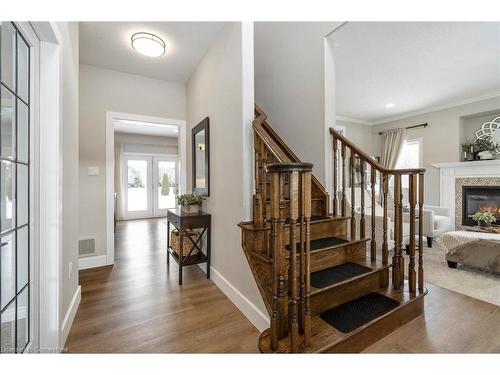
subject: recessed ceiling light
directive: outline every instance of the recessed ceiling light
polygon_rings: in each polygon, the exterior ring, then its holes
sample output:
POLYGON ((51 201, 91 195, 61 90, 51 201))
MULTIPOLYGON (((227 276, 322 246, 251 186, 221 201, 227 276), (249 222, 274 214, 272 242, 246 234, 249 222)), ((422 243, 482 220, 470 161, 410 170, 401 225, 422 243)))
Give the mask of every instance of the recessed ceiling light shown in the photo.
POLYGON ((132 35, 131 40, 132 48, 139 53, 151 57, 158 57, 162 56, 165 52, 166 45, 164 41, 159 37, 153 34, 145 32, 140 32, 132 35))
POLYGON ((393 103, 389 103, 385 105, 385 108, 392 108, 396 105, 393 103))

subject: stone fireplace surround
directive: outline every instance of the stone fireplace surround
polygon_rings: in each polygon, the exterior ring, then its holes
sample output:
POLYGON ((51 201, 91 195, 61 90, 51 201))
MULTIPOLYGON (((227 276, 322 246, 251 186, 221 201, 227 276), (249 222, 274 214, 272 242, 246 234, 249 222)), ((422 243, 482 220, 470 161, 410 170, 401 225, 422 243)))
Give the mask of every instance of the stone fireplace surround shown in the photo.
POLYGON ((463 203, 463 186, 500 186, 500 178, 492 177, 480 177, 476 178, 455 178, 455 225, 456 229, 463 229, 462 220, 463 209, 462 205, 463 203))
POLYGON ((441 163, 433 164, 433 166, 440 169, 440 206, 449 207, 452 213, 452 224, 458 230, 463 229, 462 222, 462 186, 500 186, 500 159, 495 160, 445 163, 441 163))

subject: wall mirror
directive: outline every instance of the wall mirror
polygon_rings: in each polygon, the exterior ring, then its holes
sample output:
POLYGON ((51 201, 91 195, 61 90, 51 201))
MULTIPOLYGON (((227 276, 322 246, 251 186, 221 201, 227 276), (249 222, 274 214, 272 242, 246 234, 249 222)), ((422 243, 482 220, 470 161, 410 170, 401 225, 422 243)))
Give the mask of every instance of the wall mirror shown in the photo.
POLYGON ((202 196, 209 196, 210 191, 209 144, 209 118, 207 117, 192 129, 192 163, 193 185, 193 192, 194 192, 202 196))

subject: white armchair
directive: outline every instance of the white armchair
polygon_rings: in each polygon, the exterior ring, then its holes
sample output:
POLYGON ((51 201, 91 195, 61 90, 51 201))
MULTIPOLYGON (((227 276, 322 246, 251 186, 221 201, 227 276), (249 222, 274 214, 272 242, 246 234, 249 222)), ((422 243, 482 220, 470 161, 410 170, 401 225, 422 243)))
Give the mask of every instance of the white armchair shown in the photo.
POLYGON ((423 208, 423 236, 427 236, 427 243, 428 247, 432 247, 432 243, 433 239, 449 231, 453 230, 450 209, 448 208, 436 206, 424 205, 423 208))
MULTIPOLYGON (((376 228, 375 237, 377 249, 378 250, 382 249, 383 237, 383 208, 380 204, 376 203, 375 210, 375 224, 376 228)), ((372 221, 371 210, 371 197, 370 192, 365 191, 365 224, 366 222, 365 231, 366 231, 365 235, 369 238, 371 237, 371 225, 372 221)), ((355 188, 355 206, 356 232, 356 236, 359 237, 360 224, 359 224, 361 216, 360 212, 361 192, 361 188, 355 188)), ((388 235, 387 233, 388 247, 390 249, 394 248, 393 224, 390 216, 387 216, 387 221, 388 235)), ((351 216, 351 188, 346 188, 346 215, 351 216)), ((341 191, 338 194, 338 198, 339 206, 341 203, 341 191)), ((350 224, 347 225, 348 230, 348 234, 350 234, 350 224)))

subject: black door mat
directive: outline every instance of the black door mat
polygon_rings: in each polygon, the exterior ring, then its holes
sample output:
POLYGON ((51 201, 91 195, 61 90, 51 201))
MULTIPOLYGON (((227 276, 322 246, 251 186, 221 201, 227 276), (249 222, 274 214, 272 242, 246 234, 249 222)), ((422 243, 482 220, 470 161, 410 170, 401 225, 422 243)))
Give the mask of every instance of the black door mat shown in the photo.
POLYGON ((401 304, 395 300, 378 293, 369 293, 369 294, 329 310, 321 314, 320 317, 335 328, 341 332, 346 333, 350 332, 379 317, 398 307, 401 304))
POLYGON ((323 288, 343 281, 360 275, 368 273, 372 271, 372 269, 352 262, 348 262, 346 263, 311 273, 311 285, 316 288, 323 288))
MULTIPOLYGON (((333 237, 327 237, 329 238, 325 238, 314 240, 313 239, 310 243, 311 247, 311 251, 322 249, 329 248, 336 246, 345 244, 351 242, 349 241, 344 239, 333 237)), ((300 248, 300 243, 297 243, 297 250, 301 249, 300 248)), ((287 245, 285 249, 290 250, 290 245, 287 245)))

